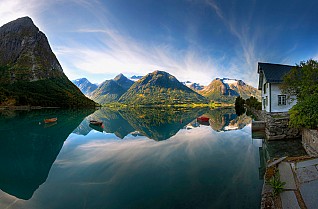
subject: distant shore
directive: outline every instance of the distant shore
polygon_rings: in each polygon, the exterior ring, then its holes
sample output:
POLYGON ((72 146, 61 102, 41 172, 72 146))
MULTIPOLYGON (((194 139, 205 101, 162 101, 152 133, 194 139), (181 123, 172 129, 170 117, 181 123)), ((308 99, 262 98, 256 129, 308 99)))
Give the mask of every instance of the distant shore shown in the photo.
POLYGON ((0 106, 0 110, 28 110, 43 109, 58 109, 61 107, 50 107, 34 106, 0 106))
POLYGON ((150 108, 154 107, 163 108, 167 107, 168 108, 172 107, 179 108, 197 108, 208 107, 212 108, 225 107, 234 107, 234 104, 220 103, 208 103, 210 104, 204 103, 199 103, 181 104, 132 104, 114 103, 109 103, 101 106, 101 107, 114 108, 129 108, 127 107, 136 108, 141 108, 145 107, 146 108, 150 108))

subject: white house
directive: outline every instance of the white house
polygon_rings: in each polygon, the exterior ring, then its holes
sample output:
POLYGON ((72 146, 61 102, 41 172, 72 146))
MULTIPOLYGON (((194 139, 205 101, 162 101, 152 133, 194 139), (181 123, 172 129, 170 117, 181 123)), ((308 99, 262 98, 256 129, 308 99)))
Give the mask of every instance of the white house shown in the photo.
POLYGON ((296 66, 281 65, 281 64, 262 63, 258 63, 259 84, 258 89, 261 90, 262 100, 262 110, 264 110, 271 113, 276 112, 287 112, 291 107, 295 105, 297 101, 295 100, 288 99, 286 95, 282 93, 279 87, 283 80, 283 76, 296 66))

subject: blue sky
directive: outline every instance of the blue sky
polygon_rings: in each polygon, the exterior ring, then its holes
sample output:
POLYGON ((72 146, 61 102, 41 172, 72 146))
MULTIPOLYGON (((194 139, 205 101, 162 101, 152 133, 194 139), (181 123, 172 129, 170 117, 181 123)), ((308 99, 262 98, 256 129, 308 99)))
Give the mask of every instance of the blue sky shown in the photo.
POLYGON ((175 76, 181 81, 187 80, 207 84, 217 77, 225 77, 241 79, 252 85, 257 86, 257 61, 287 64, 291 65, 310 58, 318 59, 318 14, 316 10, 318 6, 318 2, 313 0, 302 1, 298 0, 200 0, 64 0, 29 0, 27 4, 22 0, 0 0, 0 25, 4 24, 19 17, 30 16, 38 27, 45 33, 66 74, 71 80, 82 77, 86 77, 92 82, 98 83, 124 72, 125 76, 144 75, 155 70, 164 70, 175 76))

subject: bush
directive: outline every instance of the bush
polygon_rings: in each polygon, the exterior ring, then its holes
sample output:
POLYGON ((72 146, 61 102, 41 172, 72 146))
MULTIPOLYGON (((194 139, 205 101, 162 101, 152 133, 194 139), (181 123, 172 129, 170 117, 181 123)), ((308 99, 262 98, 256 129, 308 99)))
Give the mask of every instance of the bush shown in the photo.
POLYGON ((289 112, 290 114, 290 122, 289 122, 291 127, 300 128, 304 127, 306 128, 313 129, 318 128, 317 123, 318 125, 318 95, 312 95, 314 96, 309 96, 305 98, 300 102, 299 102, 294 106, 293 106, 289 112))
POLYGON ((314 60, 309 60, 306 62, 302 62, 288 73, 284 77, 283 82, 281 86, 282 91, 290 97, 296 97, 297 103, 294 107, 290 109, 290 126, 298 128, 306 127, 307 128, 318 128, 318 62, 314 60))

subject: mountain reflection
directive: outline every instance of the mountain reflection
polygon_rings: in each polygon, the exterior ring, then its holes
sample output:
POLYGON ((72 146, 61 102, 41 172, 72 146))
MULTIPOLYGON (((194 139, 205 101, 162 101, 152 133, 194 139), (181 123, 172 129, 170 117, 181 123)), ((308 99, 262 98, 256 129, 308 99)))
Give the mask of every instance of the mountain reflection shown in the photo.
POLYGON ((227 131, 241 129, 251 122, 251 118, 245 115, 237 116, 234 109, 230 108, 211 109, 207 108, 133 108, 117 110, 105 108, 98 110, 83 120, 79 127, 76 128, 73 133, 83 135, 87 135, 90 131, 94 129, 101 132, 114 133, 117 137, 122 139, 129 134, 133 136, 145 136, 156 141, 160 141, 168 139, 175 135, 180 129, 192 129, 204 125, 209 126, 214 130, 219 132, 222 131, 227 131), (103 122, 103 128, 95 129, 97 128, 89 125, 89 120, 98 120, 103 122), (209 118, 208 122, 197 121, 196 118, 203 115, 209 118))
POLYGON ((208 111, 205 115, 210 118, 209 122, 212 129, 219 132, 222 131, 227 131, 241 129, 245 127, 246 125, 250 124, 252 120, 249 116, 247 116, 244 114, 238 117, 235 113, 235 109, 231 108, 218 108, 220 109, 215 109, 208 111))
POLYGON ((18 198, 27 200, 31 198, 34 192, 41 184, 45 182, 51 167, 62 147, 64 142, 72 131, 78 126, 85 116, 92 113, 92 111, 84 110, 36 110, 29 112, 25 111, 7 112, 0 112, 0 133, 1 137, 0 142, 0 189, 5 192, 18 198), (51 124, 43 124, 43 119, 49 117, 58 117, 58 122, 51 124))

